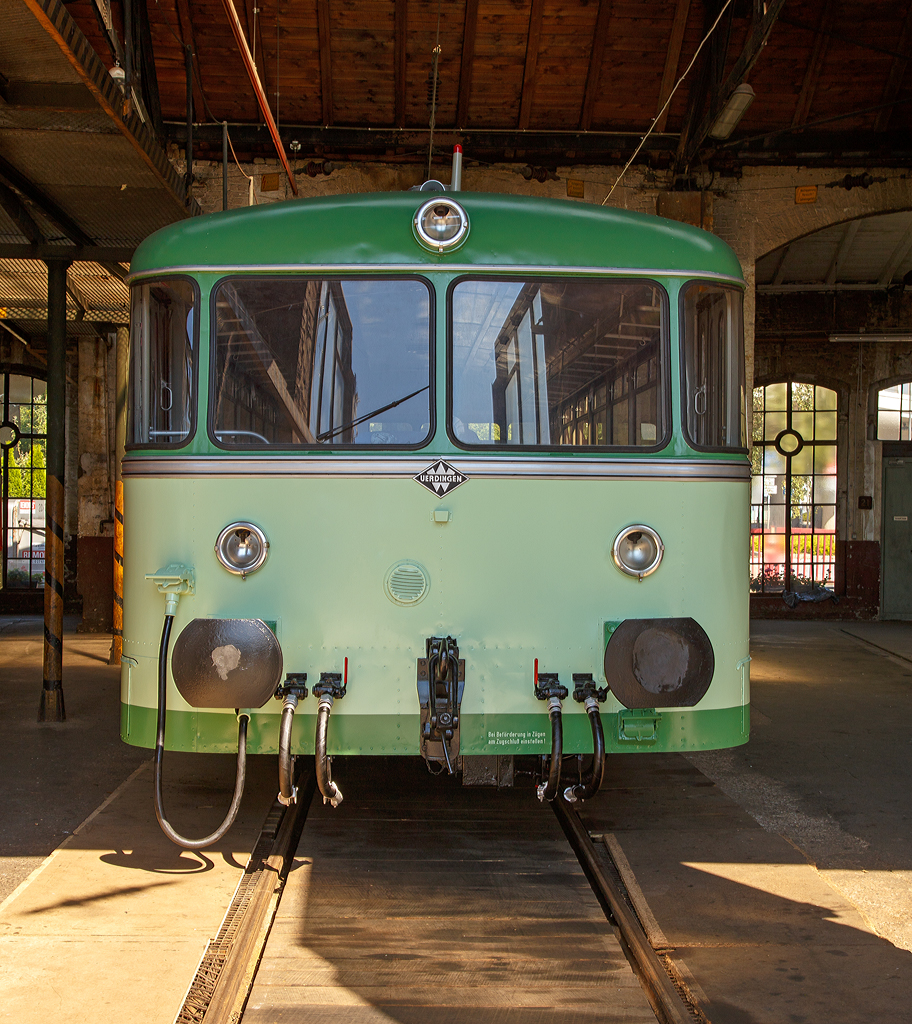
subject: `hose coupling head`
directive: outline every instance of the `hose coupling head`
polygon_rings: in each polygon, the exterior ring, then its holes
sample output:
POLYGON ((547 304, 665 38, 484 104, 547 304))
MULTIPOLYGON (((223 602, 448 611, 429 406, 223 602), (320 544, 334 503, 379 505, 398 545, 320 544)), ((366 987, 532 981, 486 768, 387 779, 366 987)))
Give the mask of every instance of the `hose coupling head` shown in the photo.
POLYGON ((290 794, 288 797, 284 797, 281 792, 278 793, 277 798, 282 805, 288 807, 297 803, 298 787, 293 786, 290 794))
POLYGON ((584 705, 588 713, 592 714, 593 712, 598 713, 599 709, 599 703, 596 697, 590 696, 584 700, 584 705))
POLYGON ((172 563, 153 573, 145 574, 145 579, 156 583, 158 591, 166 596, 166 616, 175 616, 180 596, 193 594, 195 585, 194 572, 192 568, 179 563, 172 563))
POLYGON ((548 697, 548 706, 549 714, 553 717, 555 713, 560 714, 562 710, 561 700, 557 696, 548 697))
POLYGON ((324 693, 319 696, 318 707, 318 711, 325 708, 331 712, 334 702, 334 698, 332 694, 328 693, 324 693))

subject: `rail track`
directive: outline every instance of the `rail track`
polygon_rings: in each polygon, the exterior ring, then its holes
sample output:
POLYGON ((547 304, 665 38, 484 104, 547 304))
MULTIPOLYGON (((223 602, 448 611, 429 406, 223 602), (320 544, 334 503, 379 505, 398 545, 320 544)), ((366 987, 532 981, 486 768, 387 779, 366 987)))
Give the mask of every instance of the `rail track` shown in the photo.
POLYGON ((322 807, 311 775, 301 777, 299 803, 285 811, 278 803, 270 814, 217 937, 210 944, 174 1024, 280 1024, 303 1021, 378 1024, 382 1021, 461 1023, 574 1024, 597 1020, 641 1024, 709 1024, 671 960, 668 947, 612 837, 590 835, 571 806, 558 797, 548 810, 535 801, 532 787, 504 791, 465 789, 451 779, 428 779, 422 763, 359 758, 337 764, 336 774, 346 798, 339 810, 322 807))

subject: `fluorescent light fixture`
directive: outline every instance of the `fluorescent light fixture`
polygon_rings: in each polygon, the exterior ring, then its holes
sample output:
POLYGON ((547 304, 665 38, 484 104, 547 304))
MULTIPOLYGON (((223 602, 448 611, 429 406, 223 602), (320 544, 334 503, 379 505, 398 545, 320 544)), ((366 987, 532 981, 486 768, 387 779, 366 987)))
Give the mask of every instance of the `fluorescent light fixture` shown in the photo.
POLYGON ((755 98, 755 93, 751 86, 745 82, 735 88, 721 111, 708 131, 710 137, 721 140, 727 140, 755 98))
POLYGON ((892 334, 871 332, 873 333, 849 334, 834 334, 829 336, 829 342, 834 343, 901 343, 912 344, 912 334, 892 334))

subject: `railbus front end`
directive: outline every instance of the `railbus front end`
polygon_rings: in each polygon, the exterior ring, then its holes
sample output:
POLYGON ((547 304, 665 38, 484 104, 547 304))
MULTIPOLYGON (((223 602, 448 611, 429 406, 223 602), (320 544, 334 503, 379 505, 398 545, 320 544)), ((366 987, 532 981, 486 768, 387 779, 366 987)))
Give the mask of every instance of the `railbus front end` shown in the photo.
POLYGON ((331 755, 422 755, 434 771, 463 772, 467 781, 506 785, 516 756, 542 758, 541 799, 586 799, 598 788, 606 756, 614 752, 701 750, 742 744, 748 737, 748 503, 740 269, 729 248, 705 232, 656 218, 564 202, 467 193, 405 193, 297 201, 203 217, 156 233, 138 249, 134 263, 128 458, 124 461, 126 530, 122 735, 127 742, 155 748, 159 783, 163 750, 239 753, 238 787, 245 752, 279 754, 281 799, 295 800, 290 767, 295 755, 314 754, 325 800, 342 800, 329 768, 331 755), (560 765, 567 754, 592 756, 575 784, 560 790, 560 765))

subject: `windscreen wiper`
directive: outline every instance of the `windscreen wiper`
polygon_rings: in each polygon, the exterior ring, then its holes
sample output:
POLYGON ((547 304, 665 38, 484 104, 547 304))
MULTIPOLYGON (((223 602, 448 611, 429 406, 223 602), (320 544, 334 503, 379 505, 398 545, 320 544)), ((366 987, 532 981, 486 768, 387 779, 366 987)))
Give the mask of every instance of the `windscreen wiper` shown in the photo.
POLYGON ((319 441, 329 440, 338 434, 350 429, 371 418, 395 407, 405 402, 423 392, 429 389, 430 384, 425 386, 401 398, 374 410, 352 421, 346 423, 334 429, 319 434, 315 437, 319 441))

